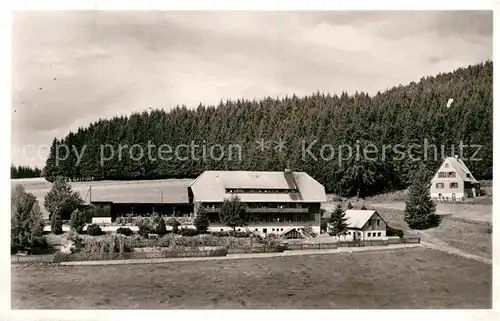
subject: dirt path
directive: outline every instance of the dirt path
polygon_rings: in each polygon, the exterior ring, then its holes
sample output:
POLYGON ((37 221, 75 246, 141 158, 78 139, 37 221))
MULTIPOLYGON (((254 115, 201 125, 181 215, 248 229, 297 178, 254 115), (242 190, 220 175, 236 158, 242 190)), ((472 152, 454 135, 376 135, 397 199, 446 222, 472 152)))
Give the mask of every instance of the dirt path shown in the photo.
POLYGON ((287 251, 280 253, 263 253, 241 254, 232 254, 222 257, 203 257, 181 258, 140 259, 132 260, 118 260, 96 261, 84 261, 62 262, 59 264, 64 265, 112 265, 135 264, 143 264, 164 263, 175 262, 198 261, 225 260, 260 258, 264 258, 288 256, 317 255, 329 254, 346 253, 370 251, 384 251, 408 248, 420 247, 420 244, 395 244, 397 245, 383 246, 357 247, 358 248, 340 248, 328 250, 305 250, 287 251))

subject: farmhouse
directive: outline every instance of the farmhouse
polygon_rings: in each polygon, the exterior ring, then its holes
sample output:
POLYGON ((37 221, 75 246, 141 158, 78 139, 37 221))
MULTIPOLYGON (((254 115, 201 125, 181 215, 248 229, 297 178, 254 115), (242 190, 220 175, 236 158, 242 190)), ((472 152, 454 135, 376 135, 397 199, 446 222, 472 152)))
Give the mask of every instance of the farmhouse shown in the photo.
POLYGON ((480 194, 480 184, 473 176, 463 161, 456 156, 446 158, 434 176, 431 181, 430 193, 432 198, 438 200, 461 201, 467 198, 474 198, 480 194))
POLYGON ((143 186, 139 186, 142 184, 126 184, 129 186, 118 188, 102 186, 93 188, 89 187, 87 194, 87 199, 88 203, 81 209, 85 211, 89 221, 96 223, 112 223, 117 217, 132 216, 149 216, 153 213, 159 213, 163 215, 181 217, 193 215, 193 205, 188 202, 186 186, 166 186, 160 182, 143 186))
POLYGON ((258 232, 264 234, 278 234, 303 231, 303 227, 310 226, 314 232, 320 233, 320 213, 321 203, 326 202, 326 196, 324 186, 304 172, 293 172, 289 170, 281 172, 229 171, 204 171, 188 188, 189 202, 193 204, 195 214, 202 205, 208 213, 211 231, 224 231, 230 229, 221 223, 219 213, 220 207, 224 200, 236 195, 247 207, 247 211, 251 218, 247 227, 241 227, 236 230, 258 232))
MULTIPOLYGON (((353 209, 345 211, 346 222, 348 227, 345 235, 340 238, 345 241, 362 240, 371 240, 386 239, 386 234, 387 224, 380 214, 375 210, 356 210, 353 209)), ((328 231, 330 228, 328 225, 328 231)))

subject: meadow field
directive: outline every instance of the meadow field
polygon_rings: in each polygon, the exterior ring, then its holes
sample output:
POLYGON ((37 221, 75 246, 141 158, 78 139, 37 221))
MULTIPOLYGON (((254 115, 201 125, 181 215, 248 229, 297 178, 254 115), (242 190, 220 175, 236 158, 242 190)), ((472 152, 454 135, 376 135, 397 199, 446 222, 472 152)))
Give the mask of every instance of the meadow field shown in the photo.
MULTIPOLYGON (((436 203, 436 213, 440 215, 451 215, 455 217, 462 218, 467 220, 485 222, 492 222, 492 204, 488 204, 452 203, 436 203)), ((391 202, 366 202, 367 206, 371 207, 399 210, 403 211, 405 207, 405 203, 398 201, 391 202)))
POLYGON ((406 249, 386 250, 378 252, 360 252, 304 256, 196 262, 180 262, 161 264, 147 264, 104 266, 56 266, 26 265, 12 266, 12 279, 11 296, 13 309, 121 309, 215 308, 427 308, 491 308, 492 265, 419 247, 406 249))

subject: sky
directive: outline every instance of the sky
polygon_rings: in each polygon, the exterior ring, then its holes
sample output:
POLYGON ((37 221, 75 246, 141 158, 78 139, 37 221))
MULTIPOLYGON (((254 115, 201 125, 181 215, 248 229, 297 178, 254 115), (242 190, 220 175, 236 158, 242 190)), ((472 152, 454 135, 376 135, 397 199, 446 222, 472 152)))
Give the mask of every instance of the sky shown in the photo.
POLYGON ((493 59, 493 13, 486 11, 404 11, 226 12, 118 11, 26 11, 14 13, 12 31, 12 163, 43 167, 49 147, 54 137, 64 138, 68 133, 99 119, 157 108, 168 110, 180 104, 195 108, 200 102, 211 106, 225 99, 276 97, 295 94, 301 96, 317 92, 332 93, 363 91, 370 94, 433 75, 493 59))

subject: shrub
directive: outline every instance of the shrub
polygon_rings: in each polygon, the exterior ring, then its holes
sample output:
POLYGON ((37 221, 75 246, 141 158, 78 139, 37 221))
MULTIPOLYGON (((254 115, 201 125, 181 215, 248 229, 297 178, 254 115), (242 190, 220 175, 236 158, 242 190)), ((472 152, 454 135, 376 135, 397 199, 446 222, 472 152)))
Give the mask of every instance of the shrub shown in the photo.
POLYGON ((75 231, 71 231, 67 234, 66 235, 66 239, 74 243, 74 244, 77 249, 81 247, 83 244, 83 240, 81 236, 76 232, 75 231))
POLYGON ((127 236, 129 236, 135 233, 129 228, 123 227, 119 227, 116 231, 117 234, 121 234, 127 236))
POLYGON ((180 224, 178 220, 175 218, 171 217, 167 219, 166 225, 172 226, 172 233, 176 233, 178 232, 178 228, 180 224))
POLYGON ((72 230, 77 232, 78 233, 82 233, 82 232, 87 220, 85 213, 86 212, 78 211, 80 210, 75 210, 71 215, 70 219, 69 224, 72 230))
POLYGON ((148 237, 148 236, 152 231, 150 220, 147 218, 142 218, 137 220, 137 225, 139 229, 138 234, 144 237, 148 237))
POLYGON ((12 191, 11 200, 11 252, 15 253, 20 250, 29 250, 37 247, 44 246, 43 229, 43 219, 39 204, 36 198, 32 193, 26 192, 24 187, 19 185, 12 191))
POLYGON ((194 224, 199 233, 205 233, 208 231, 209 223, 209 219, 206 211, 204 207, 200 207, 197 214, 196 218, 194 220, 194 224))
POLYGON ((50 191, 45 195, 44 206, 51 215, 53 224, 53 232, 58 234, 59 230, 58 225, 60 220, 68 220, 68 219, 73 211, 83 204, 83 200, 78 192, 73 191, 68 182, 62 177, 58 177, 54 182, 50 191))
POLYGON ((103 232, 99 225, 97 224, 90 224, 87 228, 87 234, 93 236, 98 236, 103 234, 103 232))
POLYGON ((260 237, 256 238, 257 244, 261 244, 267 247, 276 247, 281 244, 283 239, 279 236, 273 234, 269 234, 264 237, 265 238, 260 237))
POLYGON ((247 238, 252 236, 253 234, 252 232, 242 231, 229 231, 228 234, 230 236, 238 238, 247 238))
POLYGON ((229 236, 229 232, 227 231, 218 231, 214 232, 211 232, 210 234, 216 237, 227 237, 229 236))
POLYGON ((50 213, 51 231, 51 232, 58 235, 63 233, 63 229, 62 227, 63 223, 61 217, 59 213, 56 212, 51 214, 50 213))
POLYGON ((399 236, 397 237, 402 238, 404 237, 404 233, 403 230, 396 229, 389 226, 387 226, 386 232, 386 236, 399 236))
POLYGON ((178 232, 177 234, 179 234, 183 236, 194 236, 199 234, 199 232, 195 229, 182 227, 178 232))
POLYGON ((117 219, 116 217, 115 223, 116 225, 120 225, 125 226, 127 222, 127 219, 124 217, 118 217, 117 219))
POLYGON ((156 214, 152 216, 152 232, 159 235, 164 235, 167 233, 165 220, 160 215, 156 214))

